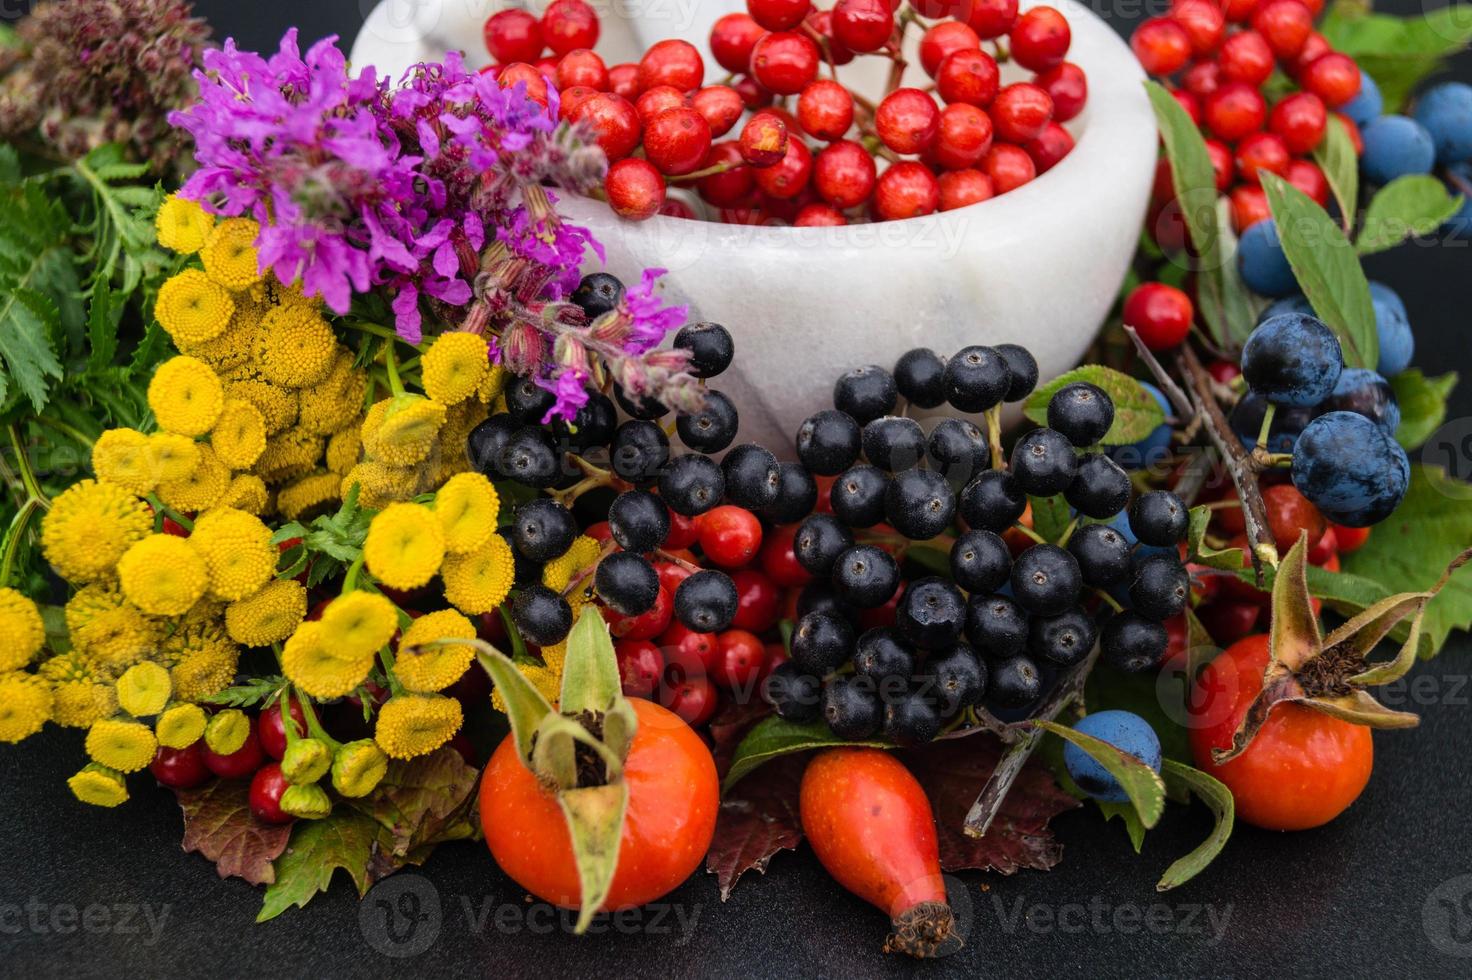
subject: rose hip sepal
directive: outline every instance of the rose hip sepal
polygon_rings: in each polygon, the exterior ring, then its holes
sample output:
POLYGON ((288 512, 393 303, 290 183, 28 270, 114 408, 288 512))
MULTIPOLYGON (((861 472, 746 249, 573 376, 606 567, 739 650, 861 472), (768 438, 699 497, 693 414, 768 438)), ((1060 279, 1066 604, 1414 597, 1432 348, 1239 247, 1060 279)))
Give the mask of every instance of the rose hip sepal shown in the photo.
POLYGON ((1324 637, 1307 586, 1309 540, 1304 533, 1279 565, 1273 585, 1268 659, 1260 691, 1248 707, 1229 747, 1213 747, 1211 760, 1220 766, 1245 752, 1275 706, 1284 702, 1303 705, 1348 722, 1374 728, 1409 728, 1420 724, 1418 715, 1388 709, 1365 690, 1403 678, 1416 661, 1425 608, 1459 567, 1472 560, 1472 549, 1463 552, 1451 563, 1439 581, 1427 591, 1394 594, 1370 606, 1324 637), (1407 619, 1409 623, 1408 635, 1397 656, 1390 660, 1371 662, 1367 658, 1376 645, 1407 619))

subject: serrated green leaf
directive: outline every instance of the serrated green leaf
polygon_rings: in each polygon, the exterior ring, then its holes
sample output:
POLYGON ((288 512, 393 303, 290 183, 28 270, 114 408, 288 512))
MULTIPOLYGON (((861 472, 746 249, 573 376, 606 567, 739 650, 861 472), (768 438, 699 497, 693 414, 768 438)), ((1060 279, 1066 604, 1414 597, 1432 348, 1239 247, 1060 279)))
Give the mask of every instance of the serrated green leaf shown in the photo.
POLYGON ((1463 199, 1459 196, 1453 196, 1439 179, 1429 175, 1407 175, 1393 181, 1382 188, 1370 201, 1356 246, 1360 255, 1369 255, 1392 248, 1409 238, 1432 234, 1459 211, 1463 199))
POLYGON ((1192 852, 1174 862, 1166 871, 1156 886, 1158 891, 1166 891, 1182 885, 1196 876, 1212 862, 1226 845, 1234 825, 1235 802, 1232 793, 1223 783, 1206 773, 1171 759, 1163 761, 1162 774, 1168 788, 1187 791, 1203 801, 1211 810, 1215 819, 1214 828, 1206 840, 1192 852))
POLYGON ((88 338, 90 346, 87 365, 89 371, 99 371, 111 364, 117 350, 117 333, 119 309, 116 305, 110 284, 100 282, 93 291, 88 310, 88 338))
POLYGON ((1091 757, 1118 781, 1138 813, 1142 824, 1148 829, 1156 825, 1164 811, 1165 797, 1165 785, 1158 774, 1135 757, 1102 740, 1056 722, 1039 720, 1034 724, 1068 741, 1091 757))
POLYGON ((59 329, 60 319, 56 304, 47 296, 28 287, 12 288, 0 301, 0 370, 0 399, 4 398, 12 381, 20 388, 37 412, 43 409, 48 399, 49 379, 59 379, 64 375, 50 336, 59 329))
POLYGON ((1314 159, 1324 174, 1333 195, 1340 208, 1343 228, 1352 228, 1358 212, 1359 174, 1359 161, 1346 125, 1337 115, 1330 114, 1324 138, 1313 152, 1314 159))
POLYGON ((1346 366, 1374 368, 1378 361, 1378 337, 1368 282, 1356 253, 1337 224, 1316 202, 1275 174, 1263 174, 1262 180, 1284 252, 1300 285, 1318 315, 1340 338, 1346 366))
POLYGON ((1447 412, 1447 400, 1460 378, 1455 371, 1433 378, 1428 378, 1418 369, 1412 368, 1389 379, 1402 415, 1396 434, 1397 439, 1406 450, 1418 449, 1444 423, 1447 412))
POLYGON ((1135 853, 1141 852, 1147 830, 1141 821, 1138 813, 1133 805, 1126 803, 1114 803, 1095 800, 1094 802, 1106 820, 1119 819, 1124 825, 1135 853))
POLYGON ((805 723, 795 723, 771 715, 757 723, 742 740, 736 749, 722 787, 728 789, 761 765, 781 756, 814 749, 841 746, 887 747, 886 743, 874 740, 860 741, 845 741, 834 735, 826 723, 820 719, 805 723))
POLYGON ((1054 393, 1066 385, 1077 382, 1087 382, 1104 390, 1113 403, 1115 412, 1113 424, 1100 443, 1104 445, 1127 445, 1144 439, 1165 421, 1165 415, 1155 398, 1133 377, 1102 365, 1087 365, 1061 375, 1036 390, 1028 398, 1024 407, 1025 416, 1039 425, 1047 425, 1047 407, 1054 393))
POLYGON ((275 881, 268 885, 256 922, 264 922, 274 918, 292 907, 303 907, 319 893, 327 891, 334 873, 340 868, 348 873, 360 897, 372 886, 368 866, 382 829, 375 821, 358 812, 340 809, 324 819, 296 821, 286 850, 275 861, 275 881))

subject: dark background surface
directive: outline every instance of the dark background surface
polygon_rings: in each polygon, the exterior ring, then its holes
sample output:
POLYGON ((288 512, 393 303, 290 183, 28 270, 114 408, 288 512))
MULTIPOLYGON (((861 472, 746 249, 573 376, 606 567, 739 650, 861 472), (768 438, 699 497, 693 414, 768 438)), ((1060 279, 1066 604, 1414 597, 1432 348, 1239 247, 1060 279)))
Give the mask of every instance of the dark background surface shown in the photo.
MULTIPOLYGON (((78 805, 63 781, 84 759, 80 734, 53 728, 21 745, 0 747, 0 784, 6 788, 6 836, 0 854, 0 970, 9 975, 381 975, 404 970, 517 977, 538 974, 685 976, 926 974, 1013 977, 1044 975, 1298 975, 1467 976, 1472 969, 1472 794, 1466 762, 1472 755, 1472 644, 1462 634, 1385 698, 1424 717, 1418 730, 1376 734, 1377 766, 1365 794, 1342 818, 1318 831, 1285 836, 1240 826, 1223 855, 1201 876, 1173 893, 1157 894, 1153 885, 1168 863, 1195 847, 1212 826, 1205 809, 1173 806, 1136 856, 1119 823, 1106 824, 1088 807, 1054 821, 1065 859, 1053 872, 960 876, 962 919, 970 922, 970 943, 953 959, 926 965, 879 955, 884 917, 830 881, 807 850, 775 856, 769 876, 748 875, 723 906, 712 877, 699 873, 668 898, 668 907, 624 922, 619 933, 573 938, 563 923, 532 910, 479 844, 443 845, 424 867, 390 878, 432 911, 417 939, 434 941, 414 958, 393 958, 374 905, 362 906, 341 877, 326 895, 265 925, 253 925, 262 892, 236 879, 220 881, 208 861, 180 851, 181 820, 172 795, 135 776, 132 801, 114 812, 78 805)), ((1431 374, 1454 368, 1472 376, 1466 314, 1471 255, 1465 242, 1407 247, 1370 261, 1371 275, 1394 284, 1406 300, 1419 343, 1415 363, 1431 374)), ((244 47, 270 50, 285 27, 296 23, 305 41, 336 32, 349 44, 372 0, 197 0, 197 10, 244 47)), ((1472 418, 1472 385, 1462 386, 1451 407, 1451 418, 1472 418)), ((1114 21, 1124 31, 1144 7, 1120 0, 1114 21)), ((1456 74, 1472 78, 1465 58, 1456 74)))

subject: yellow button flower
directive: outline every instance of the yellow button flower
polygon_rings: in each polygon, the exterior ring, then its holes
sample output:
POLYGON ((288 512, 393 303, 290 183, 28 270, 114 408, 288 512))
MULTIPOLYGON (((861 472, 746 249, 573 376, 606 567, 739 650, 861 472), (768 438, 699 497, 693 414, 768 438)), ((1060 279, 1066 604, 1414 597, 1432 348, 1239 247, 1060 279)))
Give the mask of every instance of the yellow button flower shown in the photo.
POLYGON ((339 658, 355 660, 373 656, 388 643, 398 628, 398 613, 393 604, 381 594, 362 591, 353 591, 341 596, 331 602, 323 613, 320 622, 320 635, 322 644, 339 658))
POLYGON ((461 473, 447 480, 435 495, 434 511, 443 531, 446 550, 453 554, 463 554, 471 552, 482 546, 497 530, 500 504, 496 489, 486 477, 477 473, 461 473))
POLYGON ((389 759, 386 754, 371 740, 363 739, 344 744, 336 751, 331 770, 331 781, 334 788, 340 795, 350 798, 360 798, 369 794, 376 788, 386 774, 389 759))
POLYGON ((204 560, 211 594, 219 599, 234 600, 253 594, 268 582, 275 573, 279 553, 272 541, 272 531, 259 518, 240 510, 227 507, 218 507, 200 516, 196 522, 189 543, 204 560))
POLYGON ((89 731, 85 741, 85 747, 89 757, 98 763, 124 773, 136 772, 146 768, 156 753, 157 743, 153 732, 145 725, 136 721, 117 719, 109 719, 97 722, 89 731))
POLYGON ((147 400, 163 430, 194 438, 208 433, 218 420, 224 405, 223 385, 218 375, 204 362, 196 358, 179 355, 160 365, 156 370, 147 390, 147 400))
POLYGON ((41 650, 45 637, 44 625, 36 604, 25 595, 12 588, 0 588, 0 672, 21 669, 41 650))
POLYGON ((208 720, 204 736, 207 746, 212 752, 222 755, 230 755, 242 748, 251 733, 251 721, 242 711, 235 709, 228 709, 217 713, 208 720))
POLYGON ((482 547, 468 554, 450 556, 445 562, 442 571, 446 599, 459 610, 470 615, 477 615, 491 611, 504 601, 512 586, 515 572, 514 557, 506 540, 499 534, 493 534, 482 547))
POLYGON ((196 202, 171 193, 160 207, 155 220, 158 241, 161 246, 183 255, 194 254, 200 250, 214 225, 215 218, 196 202))
POLYGON ((168 671, 156 663, 147 661, 133 665, 117 681, 117 695, 120 707, 133 717, 144 717, 158 714, 166 704, 172 691, 172 684, 168 671))
POLYGON ((156 432, 148 435, 148 449, 153 469, 152 474, 156 484, 186 480, 199 467, 200 455, 200 446, 189 437, 165 432, 156 432))
POLYGON ((94 472, 100 480, 120 486, 138 494, 148 494, 156 487, 158 476, 148 436, 131 428, 118 428, 104 431, 93 446, 91 459, 94 472))
POLYGON ((154 534, 131 546, 117 564, 122 593, 145 613, 161 616, 182 616, 203 596, 208 583, 208 576, 204 561, 185 539, 166 534, 154 534))
POLYGON ((41 663, 38 674, 52 686, 52 720, 61 726, 87 728, 97 721, 116 713, 117 705, 115 687, 101 682, 97 671, 82 653, 75 650, 53 657, 41 663))
POLYGON ((425 392, 431 399, 446 405, 454 405, 476 394, 489 371, 488 346, 484 336, 465 332, 449 332, 438 337, 421 360, 421 376, 425 392))
POLYGON ((42 548, 44 556, 62 577, 73 583, 86 583, 111 576, 124 552, 152 531, 152 515, 139 498, 121 487, 82 479, 55 498, 42 523, 42 548))
POLYGON ((197 465, 188 475, 180 479, 161 481, 158 490, 158 495, 167 506, 182 512, 192 512, 203 511, 219 504, 231 484, 231 472, 208 444, 199 444, 197 449, 199 456, 197 465))
POLYGON ((269 501, 268 491, 263 481, 255 474, 237 474, 230 482, 225 492, 218 500, 218 505, 232 507, 259 516, 264 512, 269 501))
POLYGON ((220 415, 211 431, 210 440, 213 449, 222 462, 233 470, 244 470, 254 465, 266 448, 266 430, 264 416, 254 404, 242 398, 226 398, 220 415))
POLYGON ((52 695, 49 686, 41 677, 21 671, 0 672, 0 742, 18 742, 39 731, 52 714, 52 695))
POLYGON ((324 636, 321 621, 309 621, 301 624, 284 646, 281 665, 287 677, 311 697, 322 699, 339 697, 349 694, 365 680, 373 664, 373 654, 357 658, 345 658, 340 656, 324 642, 324 636))
POLYGON ((152 655, 157 651, 162 630, 160 622, 147 616, 113 587, 91 584, 79 590, 68 602, 65 608, 65 618, 69 638, 75 650, 87 657, 89 661, 112 676, 139 660, 152 655))
POLYGON ((445 552, 445 539, 439 522, 428 508, 418 504, 396 503, 387 507, 373 518, 364 543, 363 552, 367 568, 376 579, 391 588, 403 590, 416 588, 425 584, 439 571, 445 552))
POLYGON ((402 633, 393 672, 407 691, 429 693, 443 690, 458 681, 470 667, 474 657, 474 649, 467 644, 427 645, 443 639, 474 639, 477 634, 475 626, 464 616, 454 610, 442 610, 424 615, 417 619, 402 633))
POLYGON ((232 291, 244 290, 262 280, 256 246, 260 231, 258 222, 245 218, 230 218, 217 225, 204 242, 200 255, 206 273, 210 279, 232 291))
POLYGON ((286 640, 304 620, 307 609, 307 594, 304 586, 294 580, 272 580, 254 594, 230 604, 225 613, 226 630, 232 639, 245 646, 259 647, 286 640))
POLYGON ((299 410, 299 402, 296 392, 284 389, 253 377, 232 378, 226 386, 226 397, 248 400, 262 413, 268 437, 286 430, 296 422, 299 410))
POLYGON ((200 269, 187 269, 165 281, 160 288, 154 309, 156 319, 177 345, 201 344, 219 337, 229 326, 236 306, 228 290, 213 281, 200 269))
POLYGON ((316 384, 324 379, 332 367, 338 352, 335 336, 326 320, 314 310, 298 306, 281 306, 267 313, 256 336, 255 366, 264 379, 275 384, 298 388, 316 384))
POLYGON ((88 765, 68 779, 68 785, 77 799, 81 802, 93 805, 111 808, 119 805, 128 799, 128 791, 122 774, 105 766, 94 763, 88 765))
POLYGON ((325 378, 319 383, 303 389, 300 394, 300 421, 303 426, 320 435, 332 435, 353 424, 362 413, 367 384, 365 373, 354 368, 354 356, 349 352, 339 348, 331 369, 325 378))
POLYGON ((365 450, 373 458, 395 466, 409 466, 423 461, 434 450, 437 436, 447 417, 446 406, 412 394, 377 402, 370 410, 363 424, 362 433, 365 450))
POLYGON ((277 499, 277 509, 289 520, 309 521, 319 514, 336 509, 335 505, 341 498, 342 476, 335 473, 316 472, 302 478, 279 491, 277 499))
POLYGON ((231 640, 212 625, 203 625, 177 631, 164 642, 162 651, 173 660, 170 673, 176 696, 180 700, 195 701, 218 693, 230 685, 235 678, 238 666, 239 650, 231 640))
POLYGON ((348 427, 332 435, 328 442, 325 455, 325 460, 328 470, 340 476, 346 476, 359 462, 362 451, 361 433, 355 428, 348 427))
POLYGON ((391 759, 409 759, 428 754, 448 742, 460 728, 463 718, 459 701, 439 695, 410 694, 393 697, 380 708, 375 733, 375 741, 391 759))
POLYGON ((204 734, 208 719, 204 712, 197 704, 178 704, 169 708, 159 715, 155 725, 155 736, 160 745, 174 749, 186 748, 198 741, 204 734))
POLYGON ((255 472, 269 483, 278 483, 296 478, 312 471, 321 457, 325 439, 297 426, 269 439, 265 452, 257 462, 255 472))

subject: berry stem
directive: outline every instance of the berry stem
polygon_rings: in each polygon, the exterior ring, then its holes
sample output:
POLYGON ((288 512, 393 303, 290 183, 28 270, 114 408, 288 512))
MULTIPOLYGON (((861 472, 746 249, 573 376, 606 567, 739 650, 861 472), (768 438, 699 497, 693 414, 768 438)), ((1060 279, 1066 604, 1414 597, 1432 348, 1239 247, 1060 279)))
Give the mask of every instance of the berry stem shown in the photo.
POLYGON ((662 548, 655 551, 655 555, 662 560, 669 562, 688 572, 693 573, 699 572, 705 569, 662 548))
POLYGON ((706 168, 686 174, 666 177, 666 182, 670 184, 677 184, 690 182, 725 173, 745 164, 728 161, 724 161, 706 168))
POLYGON ((997 405, 987 410, 984 414, 992 468, 996 470, 1004 469, 1005 461, 1001 438, 1001 406, 997 405))
POLYGON ((1124 611, 1122 604, 1106 591, 1101 589, 1094 589, 1093 591, 1099 598, 1113 609, 1116 613, 1124 611))
MULTIPOLYGON (((331 737, 322 726, 309 697, 298 688, 294 688, 295 695, 303 711, 305 721, 311 737, 321 742, 334 752, 341 747, 341 743, 331 737)), ((287 709, 281 714, 288 737, 295 730, 295 722, 290 713, 288 704, 287 709)))
POLYGON ((145 497, 159 519, 156 533, 162 530, 162 520, 165 516, 173 520, 186 530, 193 532, 193 522, 188 518, 162 503, 155 493, 150 493, 145 497))
POLYGON ((561 593, 564 598, 570 596, 592 576, 603 559, 614 552, 617 548, 617 543, 610 538, 603 543, 597 559, 586 566, 576 571, 568 585, 561 593))
POLYGON ((1030 527, 1019 522, 1013 525, 1013 529, 1018 531, 1031 539, 1035 542, 1041 544, 1048 544, 1049 542, 1039 533, 1030 527))
POLYGON ((1079 521, 1077 516, 1070 521, 1061 534, 1056 544, 1061 548, 1066 546, 1078 527, 1079 521))
POLYGON ((1271 428, 1276 412, 1277 407, 1275 403, 1269 402, 1266 407, 1262 423, 1259 430, 1256 441, 1256 446, 1261 447, 1267 446, 1271 428))

